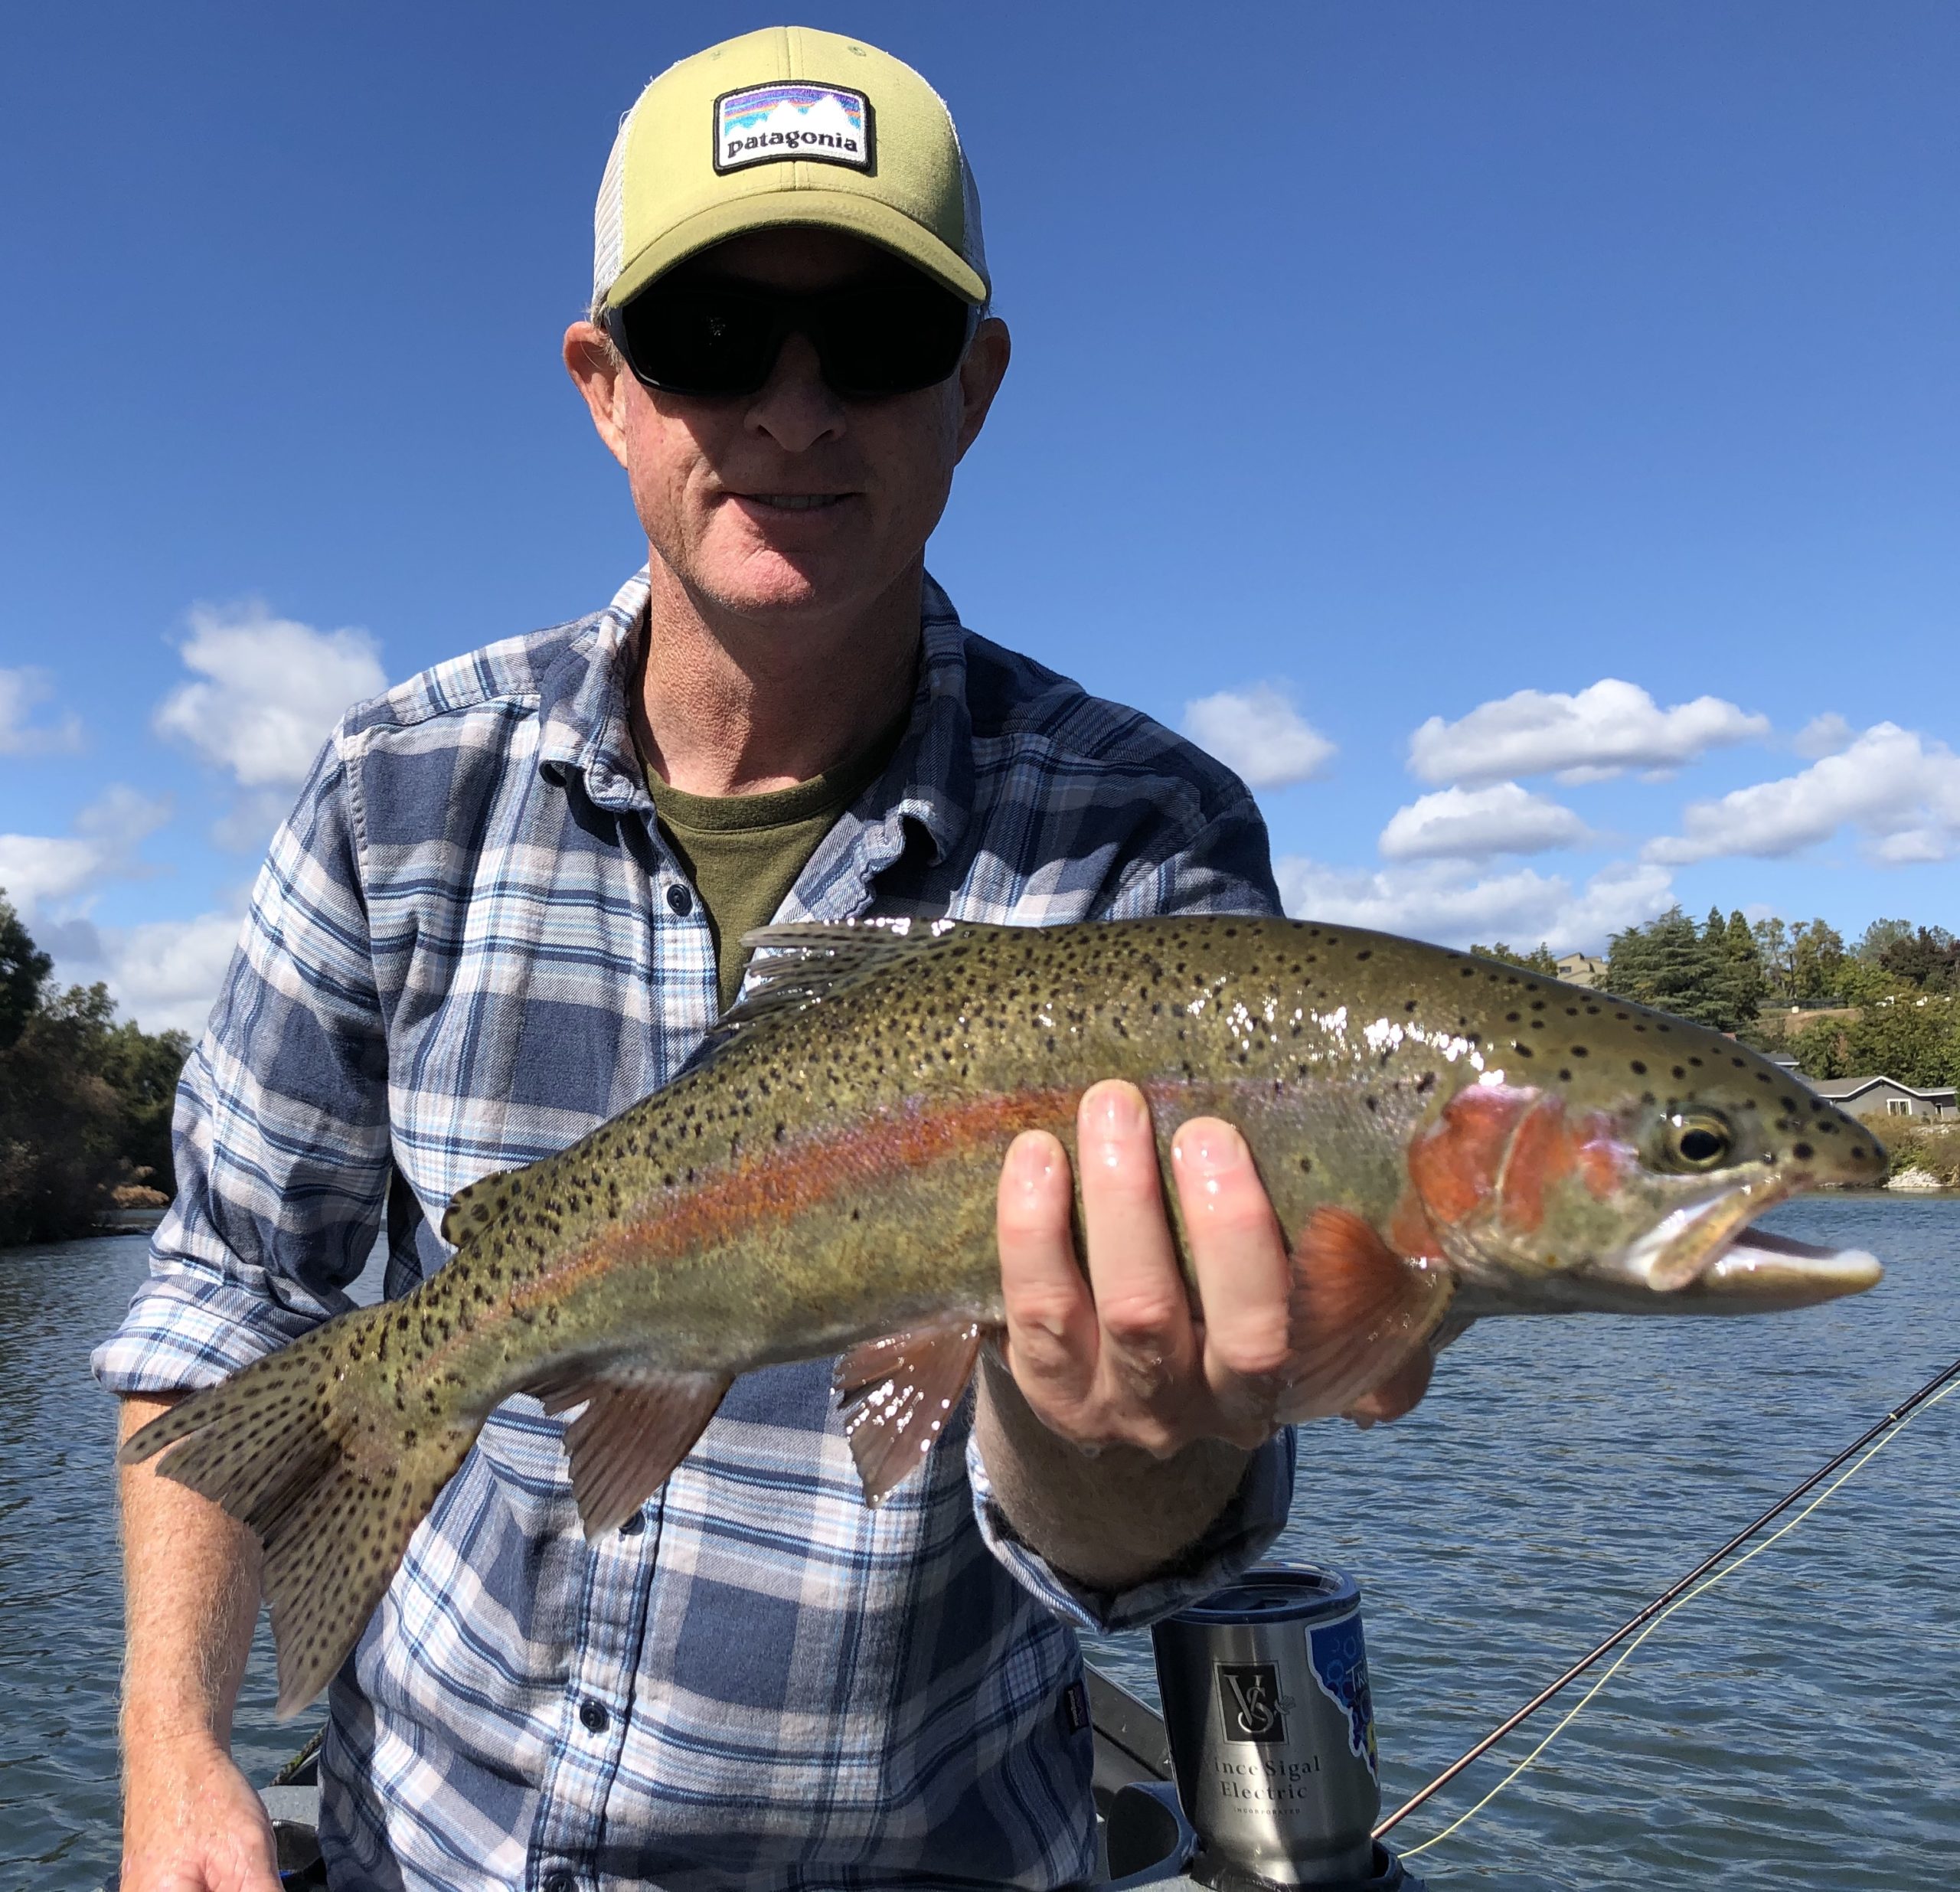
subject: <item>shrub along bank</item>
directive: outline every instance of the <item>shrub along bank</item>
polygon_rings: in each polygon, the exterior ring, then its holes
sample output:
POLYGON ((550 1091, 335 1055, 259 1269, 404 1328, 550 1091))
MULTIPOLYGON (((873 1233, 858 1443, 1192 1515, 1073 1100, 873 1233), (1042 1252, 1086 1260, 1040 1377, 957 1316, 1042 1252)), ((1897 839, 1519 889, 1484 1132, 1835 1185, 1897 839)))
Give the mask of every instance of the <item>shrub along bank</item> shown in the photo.
POLYGON ((1870 1119, 1869 1123, 1892 1157, 1891 1175, 1896 1178, 1917 1170, 1947 1188, 1960 1189, 1960 1126, 1915 1126, 1909 1119, 1870 1119))

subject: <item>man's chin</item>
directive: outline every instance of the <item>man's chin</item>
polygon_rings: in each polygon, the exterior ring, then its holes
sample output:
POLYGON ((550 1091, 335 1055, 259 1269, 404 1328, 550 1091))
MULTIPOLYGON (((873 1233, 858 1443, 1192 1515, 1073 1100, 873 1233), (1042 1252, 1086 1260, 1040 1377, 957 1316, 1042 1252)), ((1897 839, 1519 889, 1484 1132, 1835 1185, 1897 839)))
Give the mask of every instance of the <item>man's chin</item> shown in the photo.
POLYGON ((865 598, 867 557, 837 547, 821 551, 750 542, 737 554, 701 560, 688 577, 691 589, 724 612, 750 620, 792 622, 799 619, 831 616, 865 598))

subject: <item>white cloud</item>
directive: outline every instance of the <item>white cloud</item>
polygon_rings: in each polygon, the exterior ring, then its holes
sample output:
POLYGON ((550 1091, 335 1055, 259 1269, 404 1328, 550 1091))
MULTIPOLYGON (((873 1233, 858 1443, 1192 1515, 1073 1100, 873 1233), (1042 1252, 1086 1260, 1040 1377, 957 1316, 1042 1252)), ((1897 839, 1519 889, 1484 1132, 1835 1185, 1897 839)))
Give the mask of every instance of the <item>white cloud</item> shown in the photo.
POLYGON ((1642 852, 1648 861, 1677 865, 1726 856, 1783 857, 1821 842, 1847 825, 1863 833, 1868 856, 1883 865, 1941 861, 1960 855, 1960 758, 1945 746, 1886 721, 1865 731, 1840 753, 1824 756, 1798 773, 1689 805, 1684 815, 1682 835, 1654 840, 1642 852))
POLYGON ((1382 832, 1378 845, 1382 856, 1391 861, 1436 858, 1481 859, 1500 853, 1530 853, 1585 845, 1593 837, 1574 811, 1511 781, 1475 789, 1452 787, 1425 796, 1396 811, 1382 832))
POLYGON ((74 750, 80 746, 81 726, 78 717, 69 712, 53 726, 34 725, 29 720, 32 708, 52 694, 51 685, 45 673, 37 669, 0 668, 0 755, 33 755, 74 750))
POLYGON ((58 984, 104 982, 122 1011, 149 1031, 179 1028, 194 1035, 201 1032, 242 930, 242 904, 229 911, 207 913, 189 920, 149 922, 129 927, 100 926, 84 919, 36 924, 36 940, 54 959, 54 979, 58 984))
POLYGON ((1795 737, 1792 746, 1800 755, 1814 760, 1838 753, 1850 746, 1857 734, 1842 715, 1834 711, 1824 713, 1812 719, 1795 737))
POLYGON ((1336 746, 1306 722, 1282 689, 1269 683, 1258 683, 1238 691, 1222 691, 1185 704, 1184 732, 1256 789, 1278 788, 1310 779, 1321 773, 1336 753, 1336 746))
POLYGON ((122 785, 113 785, 76 816, 74 833, 67 838, 0 833, 0 888, 24 915, 31 915, 72 905, 92 894, 104 881, 140 871, 135 855, 139 843, 169 817, 168 803, 151 799, 122 785))
POLYGON ((1410 738, 1410 766, 1424 781, 1474 783, 1552 772, 1566 782, 1598 781, 1629 769, 1668 771, 1698 757, 1710 747, 1769 734, 1769 719, 1710 695, 1663 710, 1642 688, 1609 678, 1573 694, 1525 690, 1480 705, 1454 723, 1432 716, 1410 738))
POLYGON ((1671 875, 1658 866, 1619 864, 1606 868, 1576 892, 1569 880, 1524 868, 1483 877, 1460 864, 1436 862, 1374 871, 1334 869, 1298 856, 1277 861, 1275 868, 1287 912, 1297 917, 1367 927, 1457 946, 1502 939, 1524 947, 1547 943, 1554 951, 1602 948, 1610 933, 1655 917, 1672 900, 1671 875))
POLYGON ((350 628, 322 632, 303 623, 273 617, 262 603, 253 601, 226 611, 199 606, 190 613, 191 635, 180 652, 186 666, 204 680, 182 684, 159 704, 153 720, 158 733, 183 740, 205 760, 229 771, 241 786, 250 790, 296 785, 303 776, 338 714, 352 702, 377 694, 387 686, 374 641, 366 632, 350 628))
POLYGON ((196 1036, 201 1031, 241 932, 241 917, 237 913, 209 913, 185 921, 151 922, 128 929, 103 929, 103 944, 110 992, 124 1011, 150 1031, 178 1028, 196 1036))

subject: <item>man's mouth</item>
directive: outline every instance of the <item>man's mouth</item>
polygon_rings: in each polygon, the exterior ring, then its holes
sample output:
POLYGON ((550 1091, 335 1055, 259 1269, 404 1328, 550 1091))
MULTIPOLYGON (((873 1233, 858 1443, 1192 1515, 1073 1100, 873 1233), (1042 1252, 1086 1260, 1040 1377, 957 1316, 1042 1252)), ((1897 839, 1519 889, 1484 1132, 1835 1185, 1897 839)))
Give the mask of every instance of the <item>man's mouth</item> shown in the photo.
POLYGON ((843 493, 790 494, 754 493, 734 495, 748 504, 789 511, 808 511, 833 507, 841 503, 851 495, 843 493))

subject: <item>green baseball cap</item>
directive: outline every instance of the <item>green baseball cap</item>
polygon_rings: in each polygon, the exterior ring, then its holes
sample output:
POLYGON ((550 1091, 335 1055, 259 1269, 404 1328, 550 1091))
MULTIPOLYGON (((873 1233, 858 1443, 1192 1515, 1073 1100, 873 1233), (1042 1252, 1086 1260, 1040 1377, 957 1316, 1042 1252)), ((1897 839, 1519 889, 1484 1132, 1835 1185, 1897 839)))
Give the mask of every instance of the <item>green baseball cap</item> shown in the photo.
POLYGON ((596 210, 593 309, 619 306, 662 273, 710 245, 748 231, 790 224, 828 227, 863 238, 896 254, 967 301, 982 304, 990 295, 977 190, 946 105, 917 73, 896 57, 862 41, 807 27, 769 27, 727 41, 676 64, 649 82, 622 121, 602 181, 596 210))

